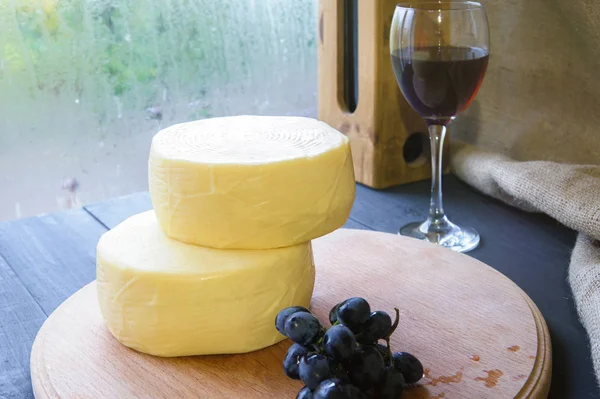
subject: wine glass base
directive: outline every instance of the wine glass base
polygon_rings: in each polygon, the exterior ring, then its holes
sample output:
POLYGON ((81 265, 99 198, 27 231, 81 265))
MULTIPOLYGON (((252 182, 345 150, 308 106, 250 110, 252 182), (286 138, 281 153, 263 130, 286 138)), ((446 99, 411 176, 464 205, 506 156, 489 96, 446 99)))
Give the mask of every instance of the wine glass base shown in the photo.
POLYGON ((445 219, 441 228, 429 219, 424 222, 415 222, 405 225, 399 230, 398 234, 430 242, 447 248, 457 252, 467 252, 473 250, 479 245, 480 237, 475 229, 468 227, 460 227, 445 219))

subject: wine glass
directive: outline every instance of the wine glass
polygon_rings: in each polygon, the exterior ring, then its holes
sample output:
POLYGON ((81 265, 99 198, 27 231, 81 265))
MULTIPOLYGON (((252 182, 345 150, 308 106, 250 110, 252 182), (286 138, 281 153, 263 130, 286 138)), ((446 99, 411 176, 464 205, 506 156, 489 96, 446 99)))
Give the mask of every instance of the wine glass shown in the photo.
POLYGON ((431 146, 432 180, 429 215, 425 221, 408 224, 400 229, 399 234, 429 241, 459 252, 467 252, 478 246, 480 239, 479 234, 472 228, 458 226, 451 222, 444 213, 442 201, 442 157, 447 125, 461 112, 467 108, 475 96, 484 78, 489 56, 489 30, 485 9, 480 3, 472 1, 415 1, 399 3, 396 7, 390 31, 390 47, 392 64, 397 81, 404 96, 413 109, 424 118, 428 126, 431 146))

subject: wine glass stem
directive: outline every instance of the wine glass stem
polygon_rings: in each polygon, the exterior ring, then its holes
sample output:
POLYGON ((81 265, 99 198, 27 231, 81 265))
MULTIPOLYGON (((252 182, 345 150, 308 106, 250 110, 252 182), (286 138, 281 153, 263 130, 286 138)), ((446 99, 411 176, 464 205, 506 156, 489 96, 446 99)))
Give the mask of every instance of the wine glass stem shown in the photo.
POLYGON ((432 225, 436 225, 442 223, 442 224, 447 220, 443 209, 442 190, 443 153, 444 145, 444 141, 446 133, 446 127, 443 125, 430 124, 428 128, 429 132, 431 148, 432 179, 429 217, 432 225))

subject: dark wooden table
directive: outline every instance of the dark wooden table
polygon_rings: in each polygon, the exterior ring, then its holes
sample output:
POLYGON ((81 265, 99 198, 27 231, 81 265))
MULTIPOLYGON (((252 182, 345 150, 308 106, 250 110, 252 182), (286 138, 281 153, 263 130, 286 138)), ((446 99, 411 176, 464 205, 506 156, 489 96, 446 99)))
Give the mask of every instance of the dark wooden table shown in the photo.
MULTIPOLYGON (((146 192, 89 205, 81 209, 0 223, 0 398, 33 398, 29 370, 29 357, 32 344, 38 330, 49 314, 69 296, 95 278, 95 247, 100 235, 131 215, 152 208, 146 192)), ((553 376, 550 398, 600 398, 592 366, 587 335, 578 320, 571 292, 567 282, 567 269, 576 234, 546 216, 521 212, 476 192, 450 175, 445 182, 446 210, 456 222, 476 227, 482 237, 482 245, 469 254, 505 274, 526 291, 540 309, 548 324, 552 338, 553 358, 553 376)), ((428 202, 429 182, 420 182, 377 192, 359 185, 348 228, 369 229, 394 233, 402 223, 424 218, 428 202)))

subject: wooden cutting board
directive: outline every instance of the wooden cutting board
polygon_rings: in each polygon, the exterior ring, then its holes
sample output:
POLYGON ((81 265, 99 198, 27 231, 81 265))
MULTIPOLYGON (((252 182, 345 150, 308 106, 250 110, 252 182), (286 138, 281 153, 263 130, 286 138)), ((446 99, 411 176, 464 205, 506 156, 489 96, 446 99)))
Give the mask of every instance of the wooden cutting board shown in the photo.
MULTIPOLYGON (((551 350, 547 327, 537 308, 521 289, 500 273, 473 258, 415 240, 390 234, 343 229, 314 241, 317 278, 311 309, 322 321, 326 321, 329 310, 334 304, 350 296, 366 297, 373 308, 393 313, 394 306, 400 309, 400 324, 392 340, 392 349, 413 352, 423 363, 427 372, 421 384, 408 390, 402 398, 469 398, 546 398, 550 384, 551 350)), ((302 383, 284 377, 281 365, 289 341, 250 354, 167 358, 160 358, 136 352, 119 344, 105 328, 98 308, 95 283, 91 283, 64 302, 45 322, 34 343, 31 356, 32 385, 37 399, 62 398, 294 398, 302 383)))

